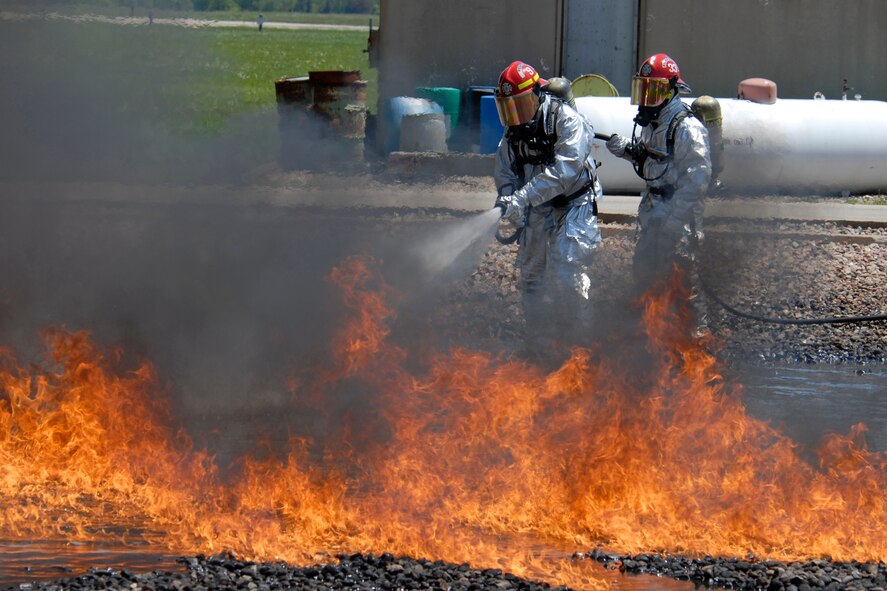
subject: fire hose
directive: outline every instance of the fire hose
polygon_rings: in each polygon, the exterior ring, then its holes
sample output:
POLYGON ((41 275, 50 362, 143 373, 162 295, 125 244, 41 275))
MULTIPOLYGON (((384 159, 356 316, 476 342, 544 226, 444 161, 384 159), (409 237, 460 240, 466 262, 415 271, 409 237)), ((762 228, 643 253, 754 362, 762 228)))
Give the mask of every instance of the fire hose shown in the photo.
MULTIPOLYGON (((887 321, 887 314, 881 314, 839 317, 805 318, 798 319, 794 318, 768 317, 741 311, 727 303, 714 292, 707 284, 703 283, 702 288, 704 292, 729 313, 739 317, 765 323, 792 325, 837 324, 863 323, 868 322, 887 321)), ((505 237, 500 234, 500 230, 496 230, 495 239, 502 244, 507 245, 511 244, 519 239, 522 228, 518 228, 511 236, 505 237)))
MULTIPOLYGON (((804 318, 800 319, 762 316, 741 311, 723 301, 716 293, 703 283, 702 288, 711 298, 728 312, 736 316, 765 323, 802 325, 823 324, 843 324, 887 321, 887 314, 865 315, 859 316, 812 318, 804 318)), ((595 132, 594 137, 599 140, 608 141, 612 135, 595 132)), ((715 114, 719 118, 719 112, 715 114)))
MULTIPOLYGON (((741 311, 725 302, 712 290, 704 283, 701 287, 711 298, 728 312, 736 316, 765 323, 802 325, 821 324, 843 324, 887 321, 887 314, 865 315, 859 316, 812 318, 804 318, 800 319, 762 316, 741 311)), ((595 139, 606 141, 613 136, 594 132, 595 139)))
MULTIPOLYGON (((501 244, 508 245, 515 243, 520 237, 524 227, 520 227, 515 230, 511 236, 503 236, 501 233, 501 228, 497 228, 495 235, 495 239, 501 244)), ((499 208, 503 217, 505 212, 505 207, 501 205, 497 205, 493 208, 499 208)))
POLYGON ((702 288, 714 301, 730 313, 736 316, 765 323, 782 324, 807 325, 812 324, 837 324, 860 323, 878 321, 887 321, 887 314, 840 317, 810 318, 797 319, 793 318, 767 317, 746 312, 741 311, 726 303, 707 285, 703 283, 702 288))

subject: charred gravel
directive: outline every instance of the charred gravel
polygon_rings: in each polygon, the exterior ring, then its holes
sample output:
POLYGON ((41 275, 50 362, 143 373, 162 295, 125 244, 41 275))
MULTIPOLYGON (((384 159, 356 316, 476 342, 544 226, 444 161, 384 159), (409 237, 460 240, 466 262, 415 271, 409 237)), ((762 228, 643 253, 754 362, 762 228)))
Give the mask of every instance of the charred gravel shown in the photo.
MULTIPOLYGON (((336 561, 301 567, 281 562, 256 562, 240 560, 228 553, 208 556, 181 557, 182 570, 135 573, 125 569, 94 569, 83 575, 46 582, 28 583, 7 587, 5 591, 82 591, 104 589, 117 589, 165 591, 195 591, 226 590, 269 591, 283 589, 300 589, 308 591, 487 591, 569 591, 568 587, 551 585, 518 577, 498 569, 475 569, 466 564, 455 564, 382 554, 355 554, 338 556, 336 561)), ((713 557, 693 558, 677 555, 643 554, 613 554, 599 548, 588 552, 574 555, 573 561, 593 560, 608 568, 630 575, 653 575, 688 581, 700 586, 730 589, 779 591, 807 591, 822 589, 834 591, 883 591, 887 586, 887 566, 883 563, 846 562, 818 559, 797 562, 713 557)))
POLYGON ((386 553, 378 556, 358 554, 338 556, 338 561, 304 567, 295 567, 285 563, 263 563, 239 560, 230 554, 188 557, 179 560, 184 566, 183 572, 158 572, 138 574, 125 570, 95 570, 85 575, 46 582, 20 585, 10 589, 21 591, 82 591, 100 589, 117 589, 167 591, 241 590, 252 591, 270 591, 279 589, 365 591, 478 591, 485 590, 508 591, 546 591, 550 589, 565 591, 567 587, 557 587, 520 578, 497 569, 474 569, 465 564, 455 564, 394 556, 386 553))
POLYGON ((736 589, 779 591, 806 591, 817 589, 856 591, 868 590, 881 591, 887 586, 887 566, 883 563, 840 562, 823 559, 800 562, 781 562, 766 560, 704 557, 699 559, 655 554, 619 555, 608 554, 598 548, 577 558, 589 558, 625 573, 638 574, 651 574, 691 581, 698 585, 736 589))

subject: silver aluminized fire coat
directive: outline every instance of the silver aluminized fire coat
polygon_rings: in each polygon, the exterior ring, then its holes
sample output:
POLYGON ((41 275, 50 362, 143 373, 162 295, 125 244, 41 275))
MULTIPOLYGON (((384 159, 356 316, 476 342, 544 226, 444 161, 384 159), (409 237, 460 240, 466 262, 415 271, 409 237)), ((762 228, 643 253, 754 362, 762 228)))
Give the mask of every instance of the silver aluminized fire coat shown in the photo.
MULTIPOLYGON (((494 178, 500 194, 509 192, 502 189, 509 186, 518 200, 529 205, 517 262, 521 272, 521 283, 524 288, 535 288, 543 281, 546 270, 556 273, 558 282, 567 285, 583 298, 588 299, 590 280, 587 272, 592 252, 601 240, 597 217, 594 213, 594 202, 602 198, 602 190, 596 174, 595 163, 591 153, 593 129, 588 121, 568 105, 562 104, 552 124, 556 132, 553 163, 545 165, 524 164, 522 172, 523 181, 514 169, 515 153, 505 137, 500 141, 494 178), (569 202, 566 208, 551 207, 550 200, 562 195, 573 195, 590 182, 589 189, 569 202)), ((543 93, 541 103, 542 121, 547 122, 552 99, 543 93)))
MULTIPOLYGON (((673 118, 686 108, 680 100, 675 99, 666 104, 652 123, 643 128, 636 142, 651 154, 644 162, 642 172, 646 182, 638 212, 638 221, 641 231, 637 256, 666 261, 675 255, 690 260, 695 256, 695 246, 701 241, 703 234, 702 216, 712 171, 707 130, 701 121, 691 116, 686 117, 675 129, 673 147, 670 154, 667 145, 668 130, 673 118)), ((634 161, 628 147, 632 139, 618 136, 608 141, 608 149, 617 156, 634 161)))
MULTIPOLYGON (((662 108, 655 120, 642 129, 640 137, 635 140, 649 155, 643 162, 641 171, 646 182, 638 212, 639 233, 634 255, 633 266, 636 278, 643 285, 661 276, 671 274, 676 264, 682 268, 684 285, 689 291, 697 333, 704 331, 708 323, 707 307, 701 288, 696 260, 703 235, 703 214, 706 194, 709 188, 712 169, 707 131, 703 123, 691 115, 676 123, 673 146, 669 150, 667 138, 673 119, 687 108, 676 97, 662 108)), ((633 155, 640 151, 627 149, 631 139, 615 135, 607 143, 608 149, 614 154, 637 163, 633 155)))

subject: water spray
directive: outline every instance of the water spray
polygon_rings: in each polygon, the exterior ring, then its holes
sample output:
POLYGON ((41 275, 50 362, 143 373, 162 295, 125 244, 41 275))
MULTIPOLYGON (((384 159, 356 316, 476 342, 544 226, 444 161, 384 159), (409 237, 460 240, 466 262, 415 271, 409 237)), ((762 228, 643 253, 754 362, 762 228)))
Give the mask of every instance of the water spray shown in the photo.
POLYGON ((476 269, 501 219, 502 211, 498 206, 489 210, 448 226, 439 233, 426 236, 416 252, 424 270, 434 277, 446 272, 458 272, 457 261, 472 271, 476 269))

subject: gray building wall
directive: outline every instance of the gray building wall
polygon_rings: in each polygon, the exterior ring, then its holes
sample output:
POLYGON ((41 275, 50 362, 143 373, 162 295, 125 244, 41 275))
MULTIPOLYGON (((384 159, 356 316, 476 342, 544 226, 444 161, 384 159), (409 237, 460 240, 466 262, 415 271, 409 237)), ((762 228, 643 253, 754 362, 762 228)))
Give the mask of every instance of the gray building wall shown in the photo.
POLYGON ((396 96, 413 96, 416 86, 442 86, 464 88, 474 85, 495 85, 500 73, 513 60, 523 60, 536 68, 542 76, 553 76, 561 71, 561 53, 563 22, 563 0, 382 0, 376 54, 379 70, 379 101, 396 96))
MULTIPOLYGON (((414 95, 416 86, 466 87, 476 85, 494 85, 502 69, 517 58, 535 66, 544 77, 563 75, 572 79, 584 73, 598 73, 609 79, 623 97, 629 93, 630 80, 642 60, 653 53, 666 52, 676 60, 694 95, 708 94, 719 98, 736 96, 739 81, 759 76, 776 82, 780 98, 811 98, 818 90, 831 99, 840 98, 843 78, 849 81, 851 99, 857 92, 865 99, 887 100, 887 37, 882 30, 887 21, 887 0, 381 0, 379 31, 371 34, 371 62, 378 70, 380 108, 389 97, 414 95)), ((386 122, 379 120, 380 131, 386 122)))
POLYGON ((640 0, 641 23, 639 44, 641 57, 661 52, 670 54, 680 66, 683 79, 693 88, 694 94, 707 94, 717 97, 736 96, 739 81, 753 77, 763 77, 774 81, 781 98, 812 98, 817 90, 830 99, 840 98, 843 78, 848 79, 851 95, 858 93, 865 99, 887 100, 887 36, 883 33, 887 20, 887 0, 640 0))
POLYGON ((564 65, 562 74, 572 80, 584 74, 598 74, 608 79, 623 96, 628 95, 632 75, 637 68, 637 43, 638 5, 637 1, 615 0, 566 0, 564 26, 564 65))

